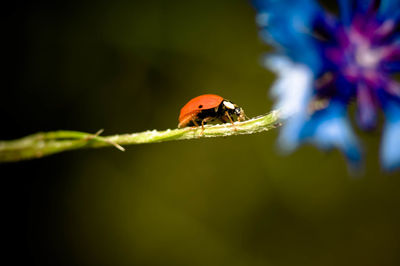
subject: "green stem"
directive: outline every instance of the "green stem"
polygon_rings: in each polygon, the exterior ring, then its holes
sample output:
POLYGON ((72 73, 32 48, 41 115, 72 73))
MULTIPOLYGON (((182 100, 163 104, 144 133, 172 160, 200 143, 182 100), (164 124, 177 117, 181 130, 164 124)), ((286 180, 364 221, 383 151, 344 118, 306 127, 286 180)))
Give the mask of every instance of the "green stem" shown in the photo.
POLYGON ((95 148, 109 146, 113 146, 123 151, 124 149, 121 145, 152 143, 176 140, 194 139, 203 138, 250 134, 261 132, 280 126, 279 111, 272 111, 271 113, 241 122, 235 122, 234 124, 206 125, 203 132, 201 127, 193 128, 189 127, 178 129, 159 131, 155 130, 129 134, 116 135, 103 137, 98 135, 103 131, 92 134, 74 131, 64 131, 42 132, 27 136, 21 139, 5 141, 0 141, 0 162, 12 162, 37 158, 69 150, 85 148, 95 148))

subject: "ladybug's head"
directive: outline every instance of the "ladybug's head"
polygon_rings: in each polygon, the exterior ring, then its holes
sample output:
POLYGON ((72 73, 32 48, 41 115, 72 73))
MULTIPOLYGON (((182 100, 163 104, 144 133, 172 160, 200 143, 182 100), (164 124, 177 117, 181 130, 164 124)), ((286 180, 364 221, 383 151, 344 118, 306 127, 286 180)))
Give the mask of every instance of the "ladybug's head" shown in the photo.
POLYGON ((227 100, 224 100, 223 103, 224 107, 230 111, 228 112, 235 115, 238 117, 238 121, 242 121, 246 120, 247 117, 244 112, 242 108, 235 104, 227 100))
POLYGON ((242 121, 246 120, 246 116, 242 108, 238 106, 234 109, 234 113, 238 116, 238 120, 241 121, 242 121))

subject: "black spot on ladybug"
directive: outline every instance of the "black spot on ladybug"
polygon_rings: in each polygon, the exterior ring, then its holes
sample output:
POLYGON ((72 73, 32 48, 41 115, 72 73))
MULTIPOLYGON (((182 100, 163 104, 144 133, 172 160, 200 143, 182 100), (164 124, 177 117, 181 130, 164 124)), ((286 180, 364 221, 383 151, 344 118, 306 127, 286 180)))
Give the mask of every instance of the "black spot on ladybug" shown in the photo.
POLYGON ((202 108, 203 106, 204 105, 199 105, 198 108, 202 108))

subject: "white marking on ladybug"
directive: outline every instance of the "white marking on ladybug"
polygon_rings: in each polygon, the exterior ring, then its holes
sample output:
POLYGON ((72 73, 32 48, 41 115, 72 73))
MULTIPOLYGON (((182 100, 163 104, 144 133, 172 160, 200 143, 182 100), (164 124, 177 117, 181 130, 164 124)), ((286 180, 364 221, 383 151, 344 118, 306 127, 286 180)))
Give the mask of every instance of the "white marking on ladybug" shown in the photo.
POLYGON ((226 108, 231 109, 235 109, 235 107, 232 103, 227 101, 223 101, 223 105, 224 104, 226 108))

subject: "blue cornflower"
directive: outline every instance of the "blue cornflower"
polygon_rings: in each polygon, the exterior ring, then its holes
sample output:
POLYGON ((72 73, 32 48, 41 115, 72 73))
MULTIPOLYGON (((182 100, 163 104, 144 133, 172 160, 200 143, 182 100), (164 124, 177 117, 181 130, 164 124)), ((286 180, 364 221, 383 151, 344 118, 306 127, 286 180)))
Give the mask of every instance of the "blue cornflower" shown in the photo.
POLYGON ((381 147, 381 160, 384 168, 390 170, 400 167, 400 84, 393 79, 393 75, 400 72, 400 0, 338 0, 340 11, 338 17, 324 10, 315 0, 255 0, 255 6, 258 12, 257 22, 261 28, 261 38, 279 50, 274 54, 266 57, 266 65, 278 74, 278 79, 272 89, 272 95, 278 100, 276 105, 287 119, 280 135, 280 142, 285 150, 290 151, 296 148, 303 142, 311 142, 324 149, 339 148, 353 165, 360 164, 362 157, 361 146, 354 133, 347 116, 349 103, 355 102, 357 111, 356 118, 358 124, 364 131, 376 128, 378 109, 383 110, 385 119, 381 147))

